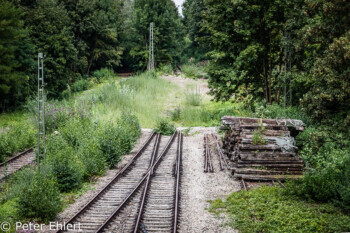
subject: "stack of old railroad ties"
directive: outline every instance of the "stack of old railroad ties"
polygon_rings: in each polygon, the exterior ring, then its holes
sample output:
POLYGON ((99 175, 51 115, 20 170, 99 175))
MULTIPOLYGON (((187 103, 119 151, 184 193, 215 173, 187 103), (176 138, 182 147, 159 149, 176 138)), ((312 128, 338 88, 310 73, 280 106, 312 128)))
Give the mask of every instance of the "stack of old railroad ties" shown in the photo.
POLYGON ((234 177, 241 179, 255 181, 266 181, 294 179, 301 177, 304 168, 304 164, 301 158, 297 156, 294 138, 299 132, 304 130, 304 124, 301 120, 281 119, 264 119, 254 118, 232 117, 226 116, 221 119, 223 124, 222 128, 227 129, 223 144, 223 151, 234 163, 234 177))

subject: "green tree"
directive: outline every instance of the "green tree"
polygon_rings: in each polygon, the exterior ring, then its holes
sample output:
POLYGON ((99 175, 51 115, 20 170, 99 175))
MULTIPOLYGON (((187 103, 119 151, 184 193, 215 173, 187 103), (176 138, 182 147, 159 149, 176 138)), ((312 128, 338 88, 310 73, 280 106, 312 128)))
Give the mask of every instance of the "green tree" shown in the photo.
POLYGON ((39 0, 26 7, 26 23, 30 29, 30 36, 37 48, 37 52, 42 52, 46 55, 44 64, 45 68, 45 78, 47 85, 48 97, 58 97, 61 91, 67 88, 67 84, 71 82, 76 75, 72 68, 77 61, 77 51, 73 43, 74 38, 70 26, 70 19, 63 5, 58 3, 57 0, 39 0))
POLYGON ((187 41, 187 45, 185 49, 184 54, 186 60, 192 57, 198 60, 202 60, 206 58, 204 53, 208 52, 206 44, 201 42, 207 35, 202 29, 204 21, 203 19, 204 15, 203 15, 206 9, 205 2, 204 0, 186 0, 183 5, 183 23, 185 27, 187 35, 186 37, 187 41))
POLYGON ((309 92, 305 94, 302 103, 303 109, 316 120, 320 122, 325 122, 329 124, 338 126, 338 130, 346 130, 350 123, 350 44, 350 30, 345 35, 335 39, 326 51, 324 57, 316 60, 313 70, 312 80, 314 87, 309 92))
POLYGON ((121 16, 121 11, 124 1, 104 0, 95 0, 91 1, 83 0, 60 0, 67 11, 70 19, 70 28, 72 29, 74 38, 73 43, 77 51, 78 60, 73 68, 74 71, 84 74, 89 74, 92 69, 98 69, 107 66, 119 67, 123 49, 120 44, 120 31, 123 18, 121 16))
POLYGON ((180 17, 174 2, 170 0, 135 0, 134 4, 133 19, 133 26, 134 30, 133 37, 133 45, 130 53, 134 59, 134 68, 146 69, 148 58, 149 32, 150 23, 153 22, 155 26, 154 30, 155 58, 156 65, 169 63, 174 65, 179 64, 181 55, 181 49, 183 42, 181 18, 180 17))
POLYGON ((33 65, 33 61, 32 57, 34 48, 28 36, 28 32, 24 25, 22 18, 23 14, 22 10, 14 6, 11 2, 2 0, 0 2, 0 100, 1 98, 0 107, 0 111, 12 106, 17 106, 21 102, 23 102, 30 92, 29 86, 31 74, 30 74, 32 70, 29 68, 33 65))
POLYGON ((284 29, 283 22, 285 22, 284 11, 284 1, 277 0, 271 1, 258 1, 254 0, 244 1, 236 0, 230 1, 208 0, 206 3, 207 10, 205 14, 205 23, 203 27, 210 35, 206 41, 211 47, 210 55, 213 60, 209 70, 209 84, 212 92, 216 99, 230 99, 235 92, 242 86, 253 89, 255 97, 264 96, 267 103, 272 103, 273 99, 272 91, 275 91, 275 102, 278 98, 280 89, 274 89, 279 80, 283 65, 283 51, 281 47, 281 41, 284 29))

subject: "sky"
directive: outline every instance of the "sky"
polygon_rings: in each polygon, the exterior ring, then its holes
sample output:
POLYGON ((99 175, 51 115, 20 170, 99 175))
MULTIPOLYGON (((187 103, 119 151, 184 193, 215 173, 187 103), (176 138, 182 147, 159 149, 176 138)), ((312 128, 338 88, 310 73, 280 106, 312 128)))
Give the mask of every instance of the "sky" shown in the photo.
POLYGON ((178 6, 180 14, 182 15, 182 7, 181 7, 183 3, 185 0, 172 0, 175 2, 176 6, 178 6))

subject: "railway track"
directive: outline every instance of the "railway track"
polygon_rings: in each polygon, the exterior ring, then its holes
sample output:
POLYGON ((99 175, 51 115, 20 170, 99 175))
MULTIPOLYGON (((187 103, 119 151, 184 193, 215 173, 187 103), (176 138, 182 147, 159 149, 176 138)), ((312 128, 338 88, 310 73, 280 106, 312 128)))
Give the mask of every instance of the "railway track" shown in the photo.
POLYGON ((6 161, 2 163, 0 163, 0 183, 4 181, 7 178, 11 176, 16 172, 35 161, 35 153, 33 152, 33 148, 31 148, 14 156, 6 161))
MULTIPOLYGON (((166 231, 162 228, 162 232, 171 232, 173 228, 176 232, 178 210, 177 205, 179 198, 180 167, 182 146, 182 133, 176 133, 167 140, 167 137, 162 137, 158 134, 153 133, 139 151, 127 165, 87 204, 74 216, 64 224, 79 224, 80 229, 75 231, 71 230, 66 232, 143 232, 144 227, 152 226, 150 222, 146 222, 146 217, 148 217, 148 211, 155 206, 149 205, 151 202, 151 194, 156 190, 162 189, 160 195, 162 200, 167 201, 168 208, 166 209, 170 214, 167 223, 168 227, 166 231), (176 137, 178 138, 178 153, 172 148, 173 142, 176 137), (165 181, 167 188, 163 190, 159 185, 163 185, 165 181)), ((157 208, 164 207, 159 201, 157 208)), ((58 230, 56 233, 65 231, 58 230)))

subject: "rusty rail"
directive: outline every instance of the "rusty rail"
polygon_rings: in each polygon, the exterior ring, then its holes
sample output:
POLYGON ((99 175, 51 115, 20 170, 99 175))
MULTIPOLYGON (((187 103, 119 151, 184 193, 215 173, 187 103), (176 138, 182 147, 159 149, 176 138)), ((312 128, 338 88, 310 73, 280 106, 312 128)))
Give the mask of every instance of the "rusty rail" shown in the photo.
MULTIPOLYGON (((32 147, 28 149, 22 152, 21 152, 14 156, 8 159, 8 160, 1 163, 0 164, 0 168, 3 167, 4 167, 8 164, 15 162, 16 160, 29 153, 33 152, 34 147, 32 147)), ((10 173, 6 175, 3 176, 5 177, 0 178, 0 183, 7 179, 25 167, 27 167, 30 163, 29 164, 25 164, 21 167, 13 172, 10 173)))
POLYGON ((173 141, 177 134, 177 132, 175 132, 172 136, 163 150, 160 155, 154 163, 152 167, 149 168, 146 174, 135 187, 132 192, 128 195, 118 207, 118 208, 113 211, 113 212, 108 218, 99 228, 95 233, 99 233, 103 231, 108 225, 112 220, 121 210, 131 198, 131 197, 135 195, 136 192, 146 180, 154 170, 155 168, 156 170, 157 166, 164 156, 168 151, 173 141))
POLYGON ((154 149, 152 154, 151 169, 149 173, 147 174, 147 178, 146 183, 142 197, 142 201, 140 207, 139 213, 136 221, 134 229, 134 233, 137 233, 141 219, 143 211, 146 198, 147 193, 149 188, 151 176, 153 173, 153 169, 154 161, 157 156, 158 152, 159 143, 158 142, 154 149))
POLYGON ((180 177, 182 158, 182 152, 183 136, 181 131, 180 130, 178 140, 178 144, 177 157, 175 174, 176 174, 175 197, 174 216, 174 220, 173 233, 177 233, 178 216, 179 208, 179 200, 180 192, 179 194, 180 184, 180 177))
POLYGON ((33 151, 34 147, 32 147, 28 149, 22 152, 21 152, 14 156, 8 159, 7 161, 0 163, 0 167, 2 167, 9 163, 14 161, 26 154, 33 151))

